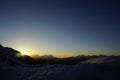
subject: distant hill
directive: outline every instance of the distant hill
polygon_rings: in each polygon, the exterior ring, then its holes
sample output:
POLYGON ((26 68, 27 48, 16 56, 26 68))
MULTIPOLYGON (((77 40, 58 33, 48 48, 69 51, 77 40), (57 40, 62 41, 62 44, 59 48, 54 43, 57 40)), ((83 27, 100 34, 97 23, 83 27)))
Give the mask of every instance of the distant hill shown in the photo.
POLYGON ((39 56, 39 58, 44 59, 55 59, 57 58, 51 55, 42 55, 44 56, 39 56))
POLYGON ((37 58, 42 59, 55 59, 57 58, 52 55, 41 55, 35 54, 30 57, 35 58, 36 58, 39 59, 37 58))
POLYGON ((38 63, 36 64, 58 64, 71 65, 76 64, 82 62, 80 61, 88 60, 90 57, 85 56, 81 55, 73 57, 59 58, 57 58, 51 55, 45 55, 41 56, 37 55, 34 55, 33 59, 38 63))

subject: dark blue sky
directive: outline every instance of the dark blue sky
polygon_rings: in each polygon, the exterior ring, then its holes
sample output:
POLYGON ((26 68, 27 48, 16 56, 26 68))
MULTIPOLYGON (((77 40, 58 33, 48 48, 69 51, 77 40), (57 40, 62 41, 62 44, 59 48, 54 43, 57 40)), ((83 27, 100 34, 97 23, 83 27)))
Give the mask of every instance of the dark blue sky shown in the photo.
POLYGON ((58 56, 72 55, 85 54, 119 54, 120 50, 120 9, 119 2, 114 0, 113 1, 109 0, 5 0, 1 0, 0 3, 0 43, 6 46, 14 47, 15 49, 28 51, 29 53, 48 54, 52 54, 58 56))

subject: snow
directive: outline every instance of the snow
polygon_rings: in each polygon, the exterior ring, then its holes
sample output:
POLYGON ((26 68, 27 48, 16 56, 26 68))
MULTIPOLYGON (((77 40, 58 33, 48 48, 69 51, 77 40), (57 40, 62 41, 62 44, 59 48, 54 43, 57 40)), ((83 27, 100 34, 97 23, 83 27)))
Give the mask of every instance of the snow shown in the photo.
POLYGON ((119 73, 120 75, 120 63, 118 63, 120 59, 118 56, 118 58, 116 57, 102 57, 100 58, 96 58, 85 61, 83 61, 83 62, 76 65, 24 65, 8 66, 0 67, 0 80, 120 80, 119 73))
POLYGON ((115 56, 117 57, 109 56, 111 57, 106 56, 105 57, 101 57, 97 58, 99 57, 91 59, 81 62, 84 63, 107 63, 116 62, 120 62, 120 57, 118 56, 119 57, 115 56))

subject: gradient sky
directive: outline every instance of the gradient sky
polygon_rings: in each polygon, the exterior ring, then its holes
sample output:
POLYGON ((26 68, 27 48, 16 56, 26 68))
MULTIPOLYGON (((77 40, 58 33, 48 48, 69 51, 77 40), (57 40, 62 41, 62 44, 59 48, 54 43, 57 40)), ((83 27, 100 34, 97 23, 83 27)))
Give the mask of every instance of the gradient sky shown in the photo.
POLYGON ((56 0, 0 0, 0 44, 14 48, 21 51, 25 50, 26 51, 30 54, 41 54, 39 55, 48 54, 52 54, 55 56, 63 57, 68 56, 72 56, 84 54, 85 55, 97 54, 116 55, 120 55, 120 7, 120 3, 114 0, 113 1, 109 0, 56 0))

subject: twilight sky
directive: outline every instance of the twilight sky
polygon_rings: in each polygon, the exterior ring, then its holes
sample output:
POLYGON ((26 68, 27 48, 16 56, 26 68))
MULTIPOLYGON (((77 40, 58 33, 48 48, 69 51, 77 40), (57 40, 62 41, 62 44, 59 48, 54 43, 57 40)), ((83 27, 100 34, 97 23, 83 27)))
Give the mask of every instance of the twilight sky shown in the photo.
POLYGON ((37 54, 41 55, 46 54, 51 54, 55 56, 62 57, 79 55, 83 54, 86 55, 97 54, 116 55, 120 55, 120 7, 120 3, 114 0, 113 1, 109 0, 0 0, 0 44, 7 46, 12 47, 18 50, 28 52, 28 54, 37 54))

